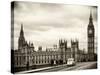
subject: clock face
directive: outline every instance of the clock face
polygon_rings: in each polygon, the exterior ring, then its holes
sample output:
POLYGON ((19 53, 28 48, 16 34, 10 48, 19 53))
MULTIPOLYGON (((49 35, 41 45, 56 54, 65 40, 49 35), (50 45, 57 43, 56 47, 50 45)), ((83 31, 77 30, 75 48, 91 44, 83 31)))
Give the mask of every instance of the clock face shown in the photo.
POLYGON ((93 33, 92 32, 91 28, 89 31, 89 34, 93 33))

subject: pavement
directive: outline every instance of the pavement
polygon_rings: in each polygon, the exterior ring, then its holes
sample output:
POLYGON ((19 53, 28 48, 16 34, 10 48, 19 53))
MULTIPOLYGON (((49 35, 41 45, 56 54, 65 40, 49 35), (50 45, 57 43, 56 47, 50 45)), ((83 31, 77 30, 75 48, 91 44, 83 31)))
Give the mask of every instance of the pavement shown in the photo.
POLYGON ((30 73, 43 72, 48 72, 61 71, 67 71, 74 70, 78 70, 91 69, 96 69, 97 67, 97 62, 79 62, 74 66, 68 67, 67 64, 60 65, 47 67, 43 68, 42 68, 31 70, 19 72, 16 72, 16 74, 23 74, 30 73))
POLYGON ((48 70, 61 67, 66 66, 68 65, 66 64, 62 64, 64 65, 60 65, 47 67, 37 69, 25 71, 17 72, 15 73, 18 74, 30 73, 33 72, 31 73, 35 72, 38 72, 48 70))

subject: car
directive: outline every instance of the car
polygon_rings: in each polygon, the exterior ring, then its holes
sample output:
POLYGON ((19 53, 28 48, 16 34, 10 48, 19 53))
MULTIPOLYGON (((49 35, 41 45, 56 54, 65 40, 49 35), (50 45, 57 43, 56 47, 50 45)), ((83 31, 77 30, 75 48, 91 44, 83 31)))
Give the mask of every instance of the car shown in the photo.
POLYGON ((67 66, 74 66, 76 64, 74 58, 68 58, 67 62, 67 66))

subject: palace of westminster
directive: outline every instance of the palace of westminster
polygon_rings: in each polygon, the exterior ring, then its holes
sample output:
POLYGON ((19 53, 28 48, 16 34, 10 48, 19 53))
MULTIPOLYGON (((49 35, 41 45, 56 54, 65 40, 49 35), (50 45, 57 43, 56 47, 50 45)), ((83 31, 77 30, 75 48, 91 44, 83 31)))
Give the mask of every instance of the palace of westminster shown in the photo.
POLYGON ((46 50, 42 50, 42 46, 40 46, 38 47, 38 51, 35 51, 35 48, 33 43, 27 43, 27 41, 26 41, 24 36, 23 25, 21 25, 20 35, 18 41, 18 50, 13 50, 13 59, 11 60, 14 60, 14 64, 13 64, 15 68, 19 68, 28 66, 30 67, 36 65, 34 66, 39 65, 47 65, 53 63, 55 61, 56 64, 66 64, 68 58, 74 58, 76 62, 80 62, 93 61, 97 60, 97 58, 96 60, 97 56, 94 51, 95 49, 95 40, 94 42, 95 34, 95 29, 93 24, 93 20, 91 12, 90 11, 89 23, 87 29, 87 36, 88 42, 87 40, 88 45, 88 49, 87 47, 88 52, 86 53, 85 54, 84 50, 80 50, 79 47, 79 41, 77 40, 71 41, 71 47, 68 47, 67 44, 67 40, 59 40, 59 44, 57 47, 55 44, 55 47, 51 49, 47 48, 46 50))

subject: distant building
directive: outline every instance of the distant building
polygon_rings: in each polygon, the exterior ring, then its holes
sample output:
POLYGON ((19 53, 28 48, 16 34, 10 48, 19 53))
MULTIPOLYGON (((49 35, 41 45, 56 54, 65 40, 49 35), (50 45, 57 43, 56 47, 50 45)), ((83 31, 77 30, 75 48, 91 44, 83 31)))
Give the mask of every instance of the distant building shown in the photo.
POLYGON ((78 58, 79 46, 78 48, 79 44, 78 40, 74 41, 71 40, 71 48, 72 54, 72 58, 75 58, 76 63, 79 59, 78 58))

